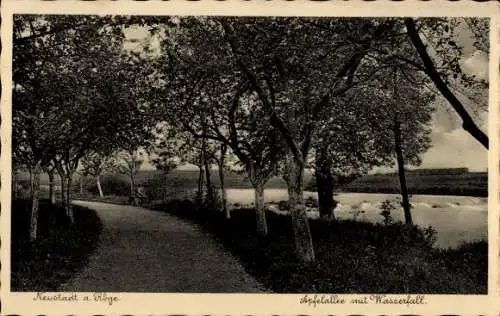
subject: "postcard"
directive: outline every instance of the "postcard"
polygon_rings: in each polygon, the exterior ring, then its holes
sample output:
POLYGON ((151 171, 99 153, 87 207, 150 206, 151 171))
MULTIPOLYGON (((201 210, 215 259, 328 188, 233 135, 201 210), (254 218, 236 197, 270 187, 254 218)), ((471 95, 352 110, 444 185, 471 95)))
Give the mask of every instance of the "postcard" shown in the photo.
POLYGON ((2 2, 1 109, 1 298, 3 313, 27 315, 165 315, 267 315, 496 314, 500 311, 499 254, 499 56, 500 38, 497 3, 407 1, 403 2, 199 1, 26 1, 2 2))

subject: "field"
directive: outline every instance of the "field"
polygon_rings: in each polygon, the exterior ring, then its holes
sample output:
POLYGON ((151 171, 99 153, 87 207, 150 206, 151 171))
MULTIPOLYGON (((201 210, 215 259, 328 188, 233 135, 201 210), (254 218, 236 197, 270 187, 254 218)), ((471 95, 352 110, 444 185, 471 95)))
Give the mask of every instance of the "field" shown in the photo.
MULTIPOLYGON (((407 173, 407 183, 410 194, 454 195, 480 196, 485 197, 488 192, 488 177, 487 172, 471 172, 461 169, 427 169, 428 171, 411 171, 407 173)), ((350 192, 383 193, 399 193, 399 179, 396 173, 390 174, 376 174, 363 177, 354 181, 345 187, 344 190, 350 192)))

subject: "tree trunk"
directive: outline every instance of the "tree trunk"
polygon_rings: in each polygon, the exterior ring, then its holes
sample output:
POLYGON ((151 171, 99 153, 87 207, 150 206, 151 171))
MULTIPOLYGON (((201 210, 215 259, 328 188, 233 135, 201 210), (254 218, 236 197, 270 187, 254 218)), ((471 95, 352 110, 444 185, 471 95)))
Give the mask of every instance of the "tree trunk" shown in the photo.
POLYGON ((204 166, 205 171, 206 185, 207 193, 207 197, 208 201, 212 202, 214 199, 213 189, 212 184, 210 170, 211 172, 210 167, 208 162, 209 161, 205 159, 204 162, 205 168, 204 166))
POLYGON ((196 201, 197 203, 201 203, 203 201, 204 181, 204 169, 202 165, 200 165, 199 168, 198 185, 196 197, 196 201))
POLYGON ((255 198, 256 220, 256 232, 261 236, 267 236, 268 232, 268 228, 264 204, 264 185, 260 184, 254 186, 255 198))
POLYGON ((29 173, 29 182, 30 192, 30 196, 33 196, 33 190, 32 192, 33 186, 33 168, 30 167, 28 171, 29 173))
POLYGON ((403 155, 401 143, 401 133, 400 126, 397 121, 394 126, 395 144, 395 149, 396 153, 400 185, 404 211, 405 221, 406 225, 411 226, 413 224, 410 205, 405 174, 404 160, 403 155))
POLYGON ((436 87, 447 100, 461 118, 463 122, 462 126, 464 129, 487 149, 489 148, 489 138, 475 123, 473 119, 469 114, 462 103, 449 88, 447 84, 443 80, 437 70, 432 60, 427 52, 425 44, 422 41, 415 26, 415 24, 412 18, 405 18, 405 24, 409 36, 423 62, 425 72, 435 85, 436 87))
POLYGON ((227 219, 231 218, 230 217, 230 212, 227 205, 227 193, 225 189, 224 165, 224 158, 222 155, 225 155, 225 151, 223 152, 219 161, 218 169, 220 185, 222 209, 227 219))
POLYGON ((67 183, 66 190, 66 212, 72 226, 74 223, 74 216, 71 201, 71 192, 72 180, 72 176, 73 175, 69 174, 66 179, 67 183))
POLYGON ((12 190, 11 197, 12 199, 16 199, 17 197, 17 182, 16 177, 17 171, 13 170, 11 173, 11 186, 12 190))
POLYGON ((331 160, 323 153, 318 150, 316 153, 316 170, 315 174, 318 197, 319 211, 320 217, 326 219, 330 218, 334 219, 334 205, 333 192, 335 184, 335 181, 331 171, 331 160))
POLYGON ((130 175, 130 183, 131 197, 135 197, 135 181, 133 172, 131 172, 130 175))
POLYGON ((80 190, 80 194, 83 195, 83 177, 80 176, 79 180, 80 190))
POLYGON ((30 223, 30 240, 34 242, 37 238, 38 228, 39 206, 40 181, 41 168, 40 163, 37 163, 31 172, 32 176, 31 186, 32 200, 31 216, 30 223))
POLYGON ((169 183, 167 175, 163 175, 162 180, 163 180, 162 185, 163 183, 163 189, 162 187, 163 193, 163 201, 167 201, 169 197, 168 192, 169 190, 167 188, 169 183))
POLYGON ((51 203, 51 204, 55 204, 56 202, 54 188, 55 184, 54 182, 55 178, 54 171, 50 172, 48 172, 49 180, 49 199, 51 203))
POLYGON ((102 199, 104 196, 102 188, 100 179, 100 175, 99 174, 96 178, 96 183, 99 193, 99 195, 102 199))
POLYGON ((289 198, 289 208, 291 215, 296 251, 298 259, 304 262, 311 262, 315 261, 315 257, 311 234, 307 216, 303 203, 303 190, 302 185, 303 180, 304 164, 297 162, 294 158, 289 156, 287 161, 288 167, 287 183, 289 198))
POLYGON ((61 202, 63 207, 66 208, 66 181, 64 175, 65 174, 60 173, 60 180, 61 186, 60 184, 61 202))

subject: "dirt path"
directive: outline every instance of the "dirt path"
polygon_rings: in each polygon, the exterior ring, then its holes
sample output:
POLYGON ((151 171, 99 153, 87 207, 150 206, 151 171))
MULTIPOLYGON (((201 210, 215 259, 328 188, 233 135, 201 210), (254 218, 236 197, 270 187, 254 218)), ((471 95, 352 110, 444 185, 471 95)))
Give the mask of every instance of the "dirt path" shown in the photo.
POLYGON ((250 275, 246 273, 240 263, 226 251, 209 235, 199 230, 197 226, 170 215, 137 207, 116 205, 94 202, 75 201, 74 204, 95 210, 103 223, 100 244, 91 257, 86 268, 67 283, 61 287, 60 291, 107 292, 217 292, 248 293, 263 292, 264 290, 250 275))

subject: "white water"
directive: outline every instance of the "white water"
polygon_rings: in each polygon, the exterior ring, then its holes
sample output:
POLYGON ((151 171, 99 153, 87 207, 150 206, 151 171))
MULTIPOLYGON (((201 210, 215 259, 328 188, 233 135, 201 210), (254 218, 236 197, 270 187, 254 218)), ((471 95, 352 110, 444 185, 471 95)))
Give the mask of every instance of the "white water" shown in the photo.
MULTIPOLYGON (((412 215, 414 224, 425 227, 432 225, 438 233, 436 246, 442 248, 455 247, 466 241, 472 241, 482 239, 487 239, 488 218, 487 214, 487 198, 475 197, 455 196, 415 195, 410 198, 412 206, 412 215)), ((353 219, 372 222, 381 222, 383 218, 380 214, 380 204, 387 199, 395 201, 394 205, 398 205, 396 199, 399 195, 393 194, 348 193, 340 193, 334 197, 339 203, 335 211, 336 219, 353 219)), ((250 189, 227 189, 228 202, 232 204, 238 203, 242 206, 253 206, 254 192, 250 189)), ((271 210, 280 212, 276 205, 280 201, 289 199, 286 189, 265 189, 265 201, 271 210)), ((398 208, 391 213, 394 221, 403 221, 404 217, 402 209, 398 208)), ((320 215, 316 209, 309 209, 308 214, 310 218, 316 218, 320 215)), ((304 192, 304 197, 317 197, 316 192, 304 192)))

